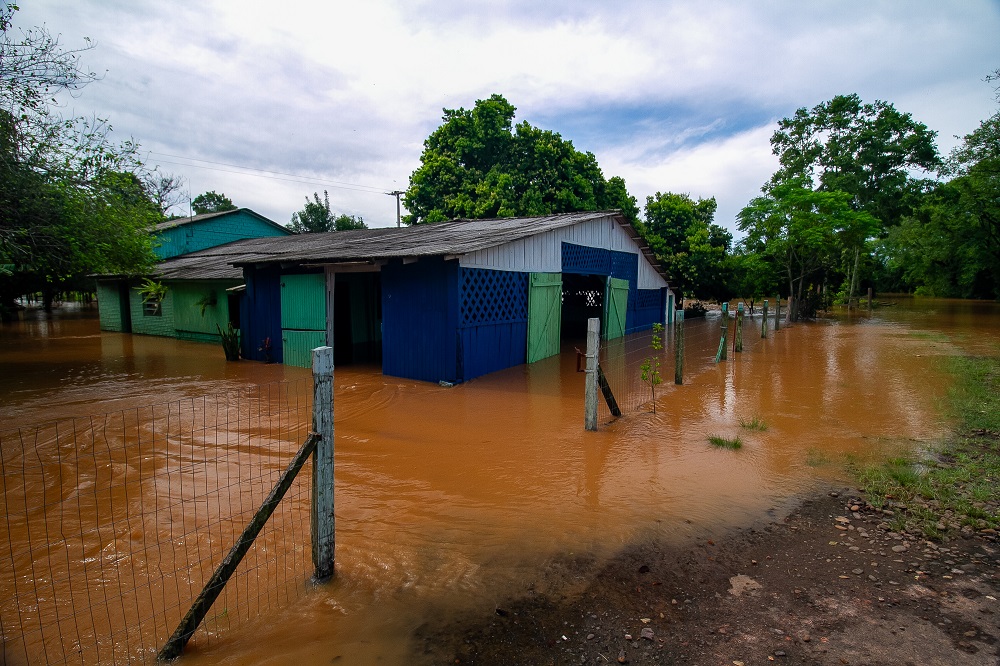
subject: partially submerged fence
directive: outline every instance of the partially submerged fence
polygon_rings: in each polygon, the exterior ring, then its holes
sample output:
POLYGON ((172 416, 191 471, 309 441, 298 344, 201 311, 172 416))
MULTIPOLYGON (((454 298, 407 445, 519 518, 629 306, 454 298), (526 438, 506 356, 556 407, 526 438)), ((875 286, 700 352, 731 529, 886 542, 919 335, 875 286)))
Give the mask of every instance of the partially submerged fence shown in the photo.
MULTIPOLYGON (((3 479, 0 500, 6 546, 0 552, 0 631, 3 637, 3 663, 128 663, 152 661, 223 561, 233 556, 231 551, 310 433, 314 387, 307 380, 248 387, 240 390, 0 432, 0 471, 3 479)), ((224 631, 294 599, 304 591, 312 573, 332 574, 332 411, 329 479, 328 522, 320 525, 329 559, 321 570, 310 547, 317 525, 310 525, 311 473, 287 481, 287 490, 260 531, 214 603, 207 611, 193 640, 207 643, 224 631)))
MULTIPOLYGON (((685 319, 682 311, 678 311, 675 323, 671 323, 660 332, 649 330, 631 334, 612 340, 600 339, 600 333, 596 334, 598 354, 592 354, 593 342, 588 342, 587 361, 593 356, 595 360, 593 393, 589 387, 585 393, 594 404, 596 411, 592 412, 588 402, 585 420, 587 429, 594 429, 597 423, 606 423, 617 417, 631 413, 654 410, 654 397, 665 394, 665 385, 676 383, 678 369, 683 382, 683 372, 693 372, 708 365, 733 359, 733 354, 752 353, 760 345, 763 338, 779 328, 782 309, 765 303, 752 314, 746 309, 738 321, 735 312, 727 315, 685 319), (655 371, 661 383, 654 387, 649 381, 655 371), (661 349, 654 349, 654 340, 659 337, 661 349), (644 379, 643 365, 648 366, 644 379)), ((599 320, 592 320, 594 326, 598 325, 599 320)))

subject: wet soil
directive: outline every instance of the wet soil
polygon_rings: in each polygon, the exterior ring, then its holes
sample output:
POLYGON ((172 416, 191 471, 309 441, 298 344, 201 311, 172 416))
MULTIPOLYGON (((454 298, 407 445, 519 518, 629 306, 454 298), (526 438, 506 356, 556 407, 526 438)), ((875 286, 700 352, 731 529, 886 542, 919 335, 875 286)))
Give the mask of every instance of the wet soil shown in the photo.
POLYGON ((1000 552, 995 535, 967 534, 939 544, 890 530, 887 514, 867 504, 858 489, 837 487, 806 498, 787 515, 713 539, 700 539, 683 547, 654 541, 628 548, 603 565, 572 556, 552 565, 524 592, 497 605, 494 611, 456 621, 424 624, 416 633, 416 648, 422 662, 438 664, 715 664, 740 666, 758 664, 899 664, 903 665, 998 664, 1000 578, 996 575, 1000 552))

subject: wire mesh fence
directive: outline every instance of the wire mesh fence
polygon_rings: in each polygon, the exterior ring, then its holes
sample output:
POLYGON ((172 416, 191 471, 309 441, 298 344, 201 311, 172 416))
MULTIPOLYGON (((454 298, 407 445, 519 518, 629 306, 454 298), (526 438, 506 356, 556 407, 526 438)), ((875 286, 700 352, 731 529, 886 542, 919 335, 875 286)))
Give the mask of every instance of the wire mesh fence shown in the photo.
MULTIPOLYGON (((307 436, 311 419, 311 384, 310 380, 247 387, 238 391, 0 431, 2 526, 7 545, 0 550, 0 631, 3 637, 3 663, 132 663, 152 660, 307 436)), ((220 633, 302 593, 311 572, 309 500, 309 469, 296 480, 197 633, 194 642, 209 642, 220 633)))
MULTIPOLYGON (((675 378, 677 334, 674 324, 669 324, 659 335, 663 347, 659 351, 653 348, 654 331, 648 330, 634 333, 612 340, 601 340, 599 359, 600 367, 622 415, 653 410, 654 391, 648 379, 643 379, 643 364, 648 363, 651 370, 656 369, 663 384, 673 383, 675 378)), ((722 319, 717 311, 708 316, 688 319, 682 322, 684 339, 683 364, 685 377, 692 375, 715 363, 721 337, 722 319)), ((761 343, 762 312, 758 308, 752 316, 748 311, 743 320, 743 353, 752 353, 761 343)), ((616 418, 606 400, 598 396, 598 419, 602 424, 616 418)), ((735 319, 731 312, 728 322, 727 347, 729 358, 733 359, 735 319)), ((773 310, 769 313, 768 332, 773 331, 773 310)), ((663 389, 658 386, 654 395, 663 395, 663 389)))

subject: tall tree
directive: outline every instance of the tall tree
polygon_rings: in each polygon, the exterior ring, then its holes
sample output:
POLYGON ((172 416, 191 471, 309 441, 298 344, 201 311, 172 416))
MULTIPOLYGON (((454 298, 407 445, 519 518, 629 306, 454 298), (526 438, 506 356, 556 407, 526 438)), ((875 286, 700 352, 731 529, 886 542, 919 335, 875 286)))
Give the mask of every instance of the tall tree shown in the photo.
POLYGON ((225 195, 221 193, 217 193, 213 190, 201 194, 195 197, 191 203, 194 214, 198 215, 236 210, 237 206, 225 195))
POLYGON ((43 28, 33 28, 14 36, 13 19, 16 5, 0 5, 0 156, 0 265, 6 266, 0 277, 0 316, 10 317, 17 295, 41 291, 47 308, 56 290, 81 288, 87 275, 97 272, 133 273, 145 270, 154 260, 150 230, 162 217, 141 182, 146 171, 131 140, 117 145, 110 140, 111 126, 102 119, 62 119, 52 109, 53 100, 62 91, 77 90, 94 80, 94 75, 81 67, 79 59, 82 49, 65 49, 43 28))
POLYGON ((788 295, 794 296, 794 310, 790 313, 794 320, 806 314, 809 307, 803 298, 811 278, 836 263, 841 248, 856 239, 869 237, 877 230, 877 220, 865 211, 857 211, 852 208, 850 195, 841 191, 825 191, 814 189, 808 178, 800 177, 772 184, 764 188, 764 195, 753 200, 739 214, 739 229, 747 234, 743 242, 746 248, 766 258, 785 275, 788 295))
POLYGON ((837 96, 808 110, 800 107, 790 118, 783 118, 771 139, 772 150, 779 159, 780 167, 771 180, 774 185, 795 178, 805 177, 821 191, 841 191, 849 194, 852 208, 865 211, 880 221, 883 228, 892 226, 917 203, 923 182, 912 175, 916 171, 933 172, 941 165, 935 142, 936 133, 885 101, 865 103, 855 94, 837 96))
MULTIPOLYGON (((931 295, 965 297, 1000 298, 1000 111, 984 121, 953 150, 946 163, 944 173, 952 179, 940 184, 902 224, 890 234, 885 244, 890 265, 903 275, 906 287, 931 295)), ((999 71, 986 81, 998 80, 999 71)))
POLYGON ((634 198, 630 197, 621 178, 605 179, 593 153, 576 151, 571 141, 564 140, 558 133, 537 128, 526 122, 514 126, 515 107, 502 96, 494 93, 489 99, 477 101, 473 109, 444 110, 443 123, 425 141, 420 167, 412 174, 404 202, 410 213, 403 220, 409 225, 455 218, 490 218, 620 208, 631 223, 636 221, 638 212, 634 198))
POLYGON ((717 206, 715 198, 693 200, 688 194, 659 193, 647 197, 645 209, 645 221, 637 226, 668 275, 670 284, 686 296, 727 300, 730 296, 728 265, 726 259, 732 245, 732 234, 713 222, 717 206))
POLYGON ((361 217, 350 216, 345 214, 334 216, 330 206, 328 193, 325 189, 323 200, 319 198, 318 193, 314 193, 312 202, 307 196, 304 208, 300 211, 293 213, 289 227, 294 233, 307 233, 363 229, 368 228, 361 217))

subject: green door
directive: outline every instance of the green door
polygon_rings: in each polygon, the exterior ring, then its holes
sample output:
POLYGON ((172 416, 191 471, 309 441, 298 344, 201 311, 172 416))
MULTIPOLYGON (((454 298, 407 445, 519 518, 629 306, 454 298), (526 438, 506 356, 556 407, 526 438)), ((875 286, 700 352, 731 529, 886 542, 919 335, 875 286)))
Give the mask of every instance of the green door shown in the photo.
POLYGON ((625 334, 629 284, 627 280, 614 278, 609 278, 607 284, 603 328, 605 339, 609 340, 621 337, 625 334))
POLYGON ((324 274, 306 274, 302 275, 281 275, 281 296, 282 346, 284 364, 300 367, 311 367, 311 349, 327 344, 326 337, 326 279, 324 274))
POLYGON ((560 273, 531 273, 529 283, 528 316, 527 362, 531 363, 558 354, 560 349, 561 304, 562 298, 562 282, 560 273))

